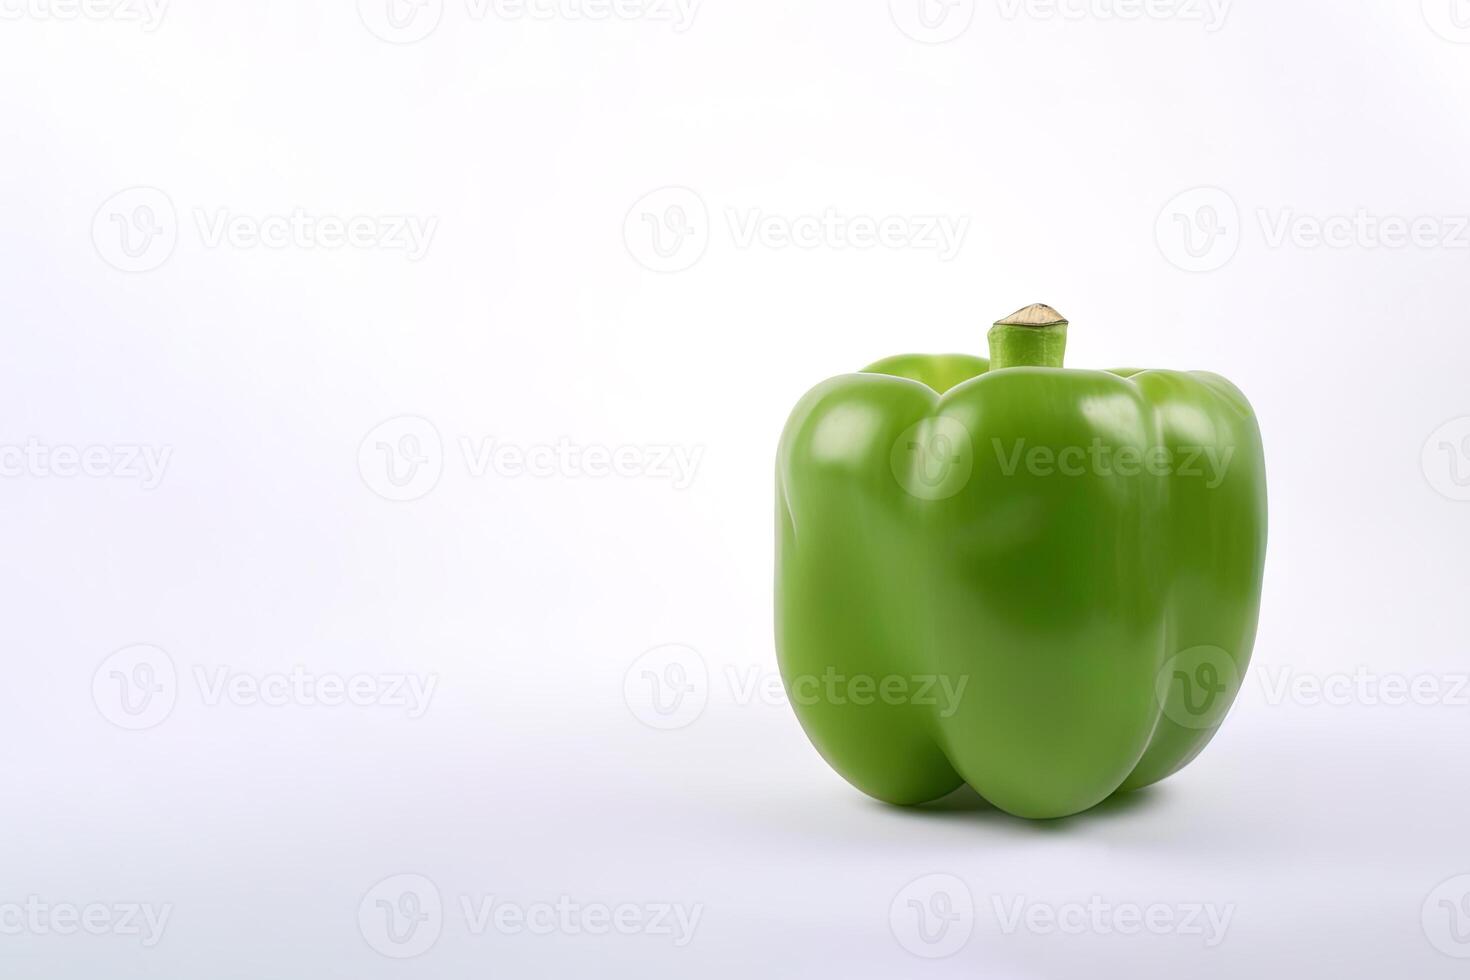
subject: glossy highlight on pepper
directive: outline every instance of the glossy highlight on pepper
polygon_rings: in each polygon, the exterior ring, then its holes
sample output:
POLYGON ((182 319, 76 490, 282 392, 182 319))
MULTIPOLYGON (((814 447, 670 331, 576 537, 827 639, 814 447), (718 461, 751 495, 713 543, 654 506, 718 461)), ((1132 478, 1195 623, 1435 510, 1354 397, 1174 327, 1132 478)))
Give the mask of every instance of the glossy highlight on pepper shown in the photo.
POLYGON ((1266 544, 1266 488, 1260 431, 1246 398, 1224 378, 1201 371, 1067 369, 1063 366, 1068 322, 1039 303, 995 323, 989 335, 991 355, 899 355, 817 385, 797 404, 781 437, 777 468, 776 639, 782 677, 805 732, 828 763, 859 790, 891 804, 920 804, 968 784, 993 805, 1021 817, 1052 818, 1084 811, 1116 792, 1147 786, 1181 769, 1210 742, 1241 685, 1256 633, 1266 544))

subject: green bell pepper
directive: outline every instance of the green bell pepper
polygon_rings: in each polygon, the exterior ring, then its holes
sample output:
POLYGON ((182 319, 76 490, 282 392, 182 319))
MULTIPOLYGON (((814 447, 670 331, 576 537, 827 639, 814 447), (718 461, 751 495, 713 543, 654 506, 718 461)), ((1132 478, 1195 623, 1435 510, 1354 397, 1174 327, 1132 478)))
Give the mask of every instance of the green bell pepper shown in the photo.
POLYGON ((1050 307, 1035 305, 997 323, 989 334, 991 360, 965 355, 900 355, 818 385, 797 404, 781 438, 777 469, 776 635, 783 685, 807 735, 830 765, 858 789, 885 802, 909 805, 938 799, 966 782, 989 803, 1021 817, 1053 818, 1088 809, 1116 792, 1153 784, 1183 767, 1208 744, 1241 685, 1257 628, 1266 540, 1266 493, 1260 432, 1247 399, 1224 378, 1204 372, 1063 370, 1067 322, 1050 307))

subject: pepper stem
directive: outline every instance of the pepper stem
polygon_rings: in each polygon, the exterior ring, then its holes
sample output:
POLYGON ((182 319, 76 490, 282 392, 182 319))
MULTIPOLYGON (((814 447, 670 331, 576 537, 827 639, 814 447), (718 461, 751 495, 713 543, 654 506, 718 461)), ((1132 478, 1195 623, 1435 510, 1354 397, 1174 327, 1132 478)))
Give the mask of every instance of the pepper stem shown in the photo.
POLYGON ((988 335, 991 362, 990 369, 995 370, 1012 367, 1031 366, 1059 368, 1063 366, 1068 321, 1054 309, 1043 304, 1032 304, 995 323, 988 335))

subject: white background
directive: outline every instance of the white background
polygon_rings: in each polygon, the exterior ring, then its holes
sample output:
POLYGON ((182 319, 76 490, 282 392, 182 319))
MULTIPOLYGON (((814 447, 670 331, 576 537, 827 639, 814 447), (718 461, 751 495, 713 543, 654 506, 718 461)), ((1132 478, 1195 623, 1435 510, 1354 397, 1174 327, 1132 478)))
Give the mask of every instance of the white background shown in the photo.
POLYGON ((1470 940, 1470 717, 1464 624, 1470 469, 1467 314, 1470 9, 1462 0, 1200 4, 1065 3, 710 0, 688 6, 494 8, 458 0, 390 11, 380 1, 68 7, 60 0, 0 0, 0 440, 5 684, 0 685, 0 974, 30 978, 682 976, 1462 976, 1470 940), (1230 377, 1254 402, 1267 444, 1272 528, 1259 646, 1237 707, 1206 754, 1166 784, 1067 821, 1028 825, 962 797, 923 812, 873 804, 827 770, 770 684, 773 448, 789 406, 814 382, 900 351, 983 351, 987 323, 1036 300, 1072 318, 1069 365, 1207 368, 1230 377), (489 898, 535 915, 537 902, 624 910, 634 934, 476 927, 463 908, 489 898), (365 706, 249 693, 291 671, 370 686, 365 706), (1152 931, 1032 926, 1087 902, 1173 921, 1152 931), (851 224, 781 248, 775 234, 830 213, 846 221, 897 218, 895 244, 858 247, 851 224), (661 716, 636 692, 675 663, 693 691, 680 714, 661 716), (411 942, 384 936, 379 900, 413 893, 427 917, 411 942), (622 453, 623 475, 598 476, 536 448, 622 453), (26 906, 107 906, 93 936, 26 906), (249 232, 295 213, 327 226, 262 245, 249 232), (935 944, 915 935, 910 899, 955 917, 935 944), (169 915, 161 935, 138 935, 114 908, 134 902, 169 915), (964 225, 957 251, 923 247, 935 216, 964 225), (426 705, 392 703, 396 674, 434 685, 426 705), (691 936, 656 925, 658 905, 699 913, 691 936), (1231 916, 1222 937, 1190 931, 1192 906, 1231 916), (330 222, 366 217, 364 245, 334 242, 330 222), (433 230, 411 253, 393 233, 396 215, 433 230), (698 462, 684 480, 658 461, 670 447, 698 462))

